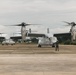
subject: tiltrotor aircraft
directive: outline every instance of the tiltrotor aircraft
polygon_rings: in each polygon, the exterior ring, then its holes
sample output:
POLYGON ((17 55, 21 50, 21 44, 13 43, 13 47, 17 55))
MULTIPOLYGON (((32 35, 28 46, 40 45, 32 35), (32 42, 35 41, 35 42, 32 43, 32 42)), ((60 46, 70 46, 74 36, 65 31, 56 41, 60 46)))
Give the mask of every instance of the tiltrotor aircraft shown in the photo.
POLYGON ((22 40, 24 41, 26 38, 26 32, 27 34, 26 26, 33 25, 39 25, 37 24, 29 24, 22 22, 21 24, 11 25, 12 26, 21 26, 21 30, 22 40))
POLYGON ((69 25, 66 26, 71 26, 70 32, 71 34, 71 39, 72 41, 76 39, 76 28, 75 30, 76 23, 74 22, 70 22, 70 23, 65 21, 63 21, 69 25))

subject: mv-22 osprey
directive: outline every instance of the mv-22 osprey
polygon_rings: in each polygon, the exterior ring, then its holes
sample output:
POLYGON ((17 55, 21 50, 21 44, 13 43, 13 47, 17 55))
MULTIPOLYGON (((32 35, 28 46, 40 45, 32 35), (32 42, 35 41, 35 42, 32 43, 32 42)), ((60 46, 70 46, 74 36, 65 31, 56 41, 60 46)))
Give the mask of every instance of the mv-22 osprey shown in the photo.
MULTIPOLYGON (((48 34, 41 33, 27 33, 26 30, 26 26, 33 25, 40 25, 38 24, 29 24, 22 22, 21 24, 13 25, 14 26, 21 26, 21 31, 22 41, 25 41, 27 36, 26 34, 28 34, 29 37, 37 37, 39 39, 38 43, 38 47, 40 47, 44 45, 48 45, 55 46, 53 45, 57 42, 57 38, 52 36, 53 37, 46 35, 48 34)), ((31 32, 31 30, 29 31, 31 32)))

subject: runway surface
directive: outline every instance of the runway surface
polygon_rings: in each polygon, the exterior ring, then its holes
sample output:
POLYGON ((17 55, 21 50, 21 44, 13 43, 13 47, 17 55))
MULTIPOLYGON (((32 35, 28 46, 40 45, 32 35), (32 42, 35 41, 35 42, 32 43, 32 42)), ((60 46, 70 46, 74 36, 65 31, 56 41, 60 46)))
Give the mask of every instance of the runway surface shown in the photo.
POLYGON ((33 72, 34 73, 75 73, 76 75, 75 71, 76 73, 76 54, 58 54, 60 55, 56 54, 29 54, 31 55, 27 54, 25 55, 23 54, 4 54, 0 55, 0 73, 7 74, 12 73, 10 74, 19 73, 26 73, 24 74, 32 72, 31 73, 33 72))
POLYGON ((6 46, 6 45, 4 46, 0 45, 0 75, 76 75, 76 46, 74 45, 60 45, 60 51, 55 51, 55 48, 50 47, 46 47, 38 48, 37 45, 24 45, 20 44, 22 45, 6 46))

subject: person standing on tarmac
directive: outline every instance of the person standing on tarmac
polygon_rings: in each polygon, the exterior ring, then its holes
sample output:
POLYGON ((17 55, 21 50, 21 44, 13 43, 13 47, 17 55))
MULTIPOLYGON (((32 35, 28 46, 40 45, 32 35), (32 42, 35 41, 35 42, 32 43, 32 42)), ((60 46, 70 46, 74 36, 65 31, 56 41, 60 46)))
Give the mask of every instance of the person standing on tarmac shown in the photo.
POLYGON ((58 40, 55 44, 55 51, 59 51, 59 43, 58 40))

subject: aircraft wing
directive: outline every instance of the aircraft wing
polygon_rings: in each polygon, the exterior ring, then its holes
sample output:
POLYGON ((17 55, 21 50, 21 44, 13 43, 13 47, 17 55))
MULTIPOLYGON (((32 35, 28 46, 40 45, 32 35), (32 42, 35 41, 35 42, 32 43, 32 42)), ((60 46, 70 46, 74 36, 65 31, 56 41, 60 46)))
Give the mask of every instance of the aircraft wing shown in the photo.
POLYGON ((1 36, 0 37, 0 41, 1 43, 4 39, 5 41, 5 37, 1 36))
POLYGON ((20 36, 11 36, 10 39, 13 39, 15 41, 16 40, 17 42, 18 39, 22 39, 22 37, 20 36))
POLYGON ((35 33, 28 33, 27 36, 30 37, 45 37, 45 34, 35 33))
POLYGON ((66 36, 67 34, 67 36, 70 35, 71 35, 70 31, 69 33, 57 33, 53 35, 56 36, 66 36))
POLYGON ((1 37, 0 35, 0 40, 5 39, 5 37, 1 37))
MULTIPOLYGON (((45 37, 45 34, 35 33, 30 33, 26 34, 26 37, 45 37)), ((22 36, 11 36, 10 39, 19 40, 17 39, 22 39, 22 36)))
POLYGON ((58 40, 60 42, 68 41, 66 40, 71 40, 71 33, 69 32, 67 33, 58 33, 54 34, 55 38, 56 36, 58 40))

